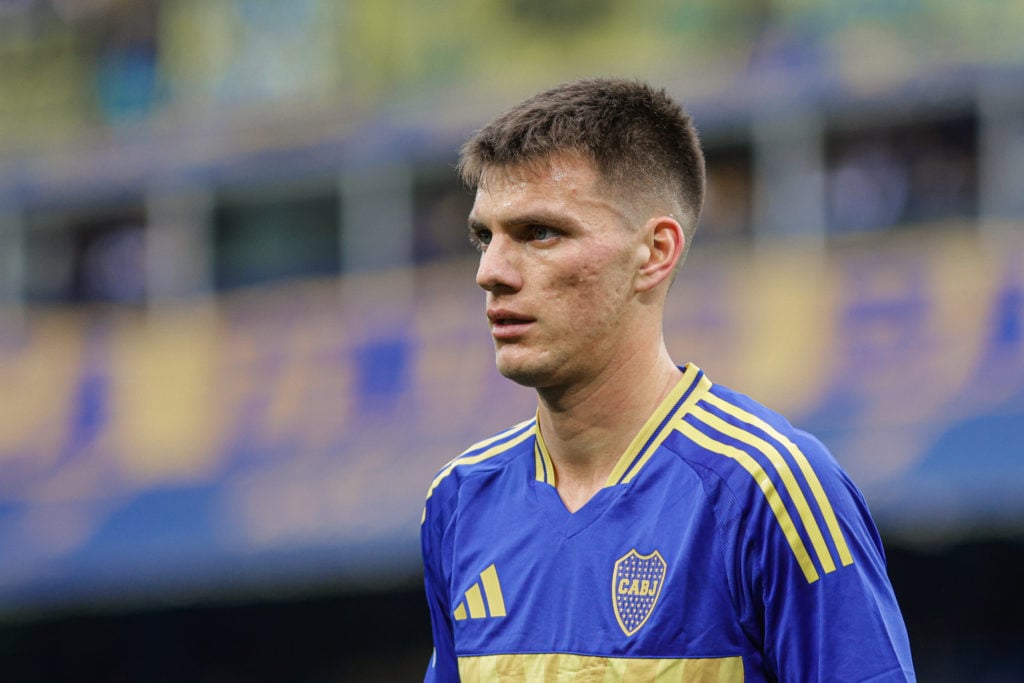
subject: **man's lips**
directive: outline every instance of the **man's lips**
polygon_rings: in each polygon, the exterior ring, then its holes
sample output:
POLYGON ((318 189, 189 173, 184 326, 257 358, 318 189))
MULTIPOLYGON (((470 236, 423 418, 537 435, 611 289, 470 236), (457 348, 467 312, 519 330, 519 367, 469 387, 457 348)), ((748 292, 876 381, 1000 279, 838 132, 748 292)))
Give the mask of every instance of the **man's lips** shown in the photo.
POLYGON ((487 317, 490 324, 492 335, 495 339, 509 339, 517 337, 523 334, 531 324, 535 322, 533 318, 511 311, 503 309, 494 309, 487 312, 487 317))

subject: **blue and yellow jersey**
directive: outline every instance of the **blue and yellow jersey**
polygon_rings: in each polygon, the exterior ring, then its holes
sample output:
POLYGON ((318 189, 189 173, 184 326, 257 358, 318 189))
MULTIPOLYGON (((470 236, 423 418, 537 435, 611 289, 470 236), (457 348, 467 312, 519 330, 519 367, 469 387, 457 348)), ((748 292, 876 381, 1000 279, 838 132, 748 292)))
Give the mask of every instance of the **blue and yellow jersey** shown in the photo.
POLYGON ((648 420, 619 461, 604 487, 574 514, 565 508, 556 490, 556 474, 535 419, 527 421, 478 444, 447 464, 429 485, 422 527, 422 548, 435 648, 426 681, 862 681, 914 680, 906 630, 886 573, 882 545, 861 495, 821 443, 747 397, 710 382, 699 368, 688 364, 677 386, 648 420))

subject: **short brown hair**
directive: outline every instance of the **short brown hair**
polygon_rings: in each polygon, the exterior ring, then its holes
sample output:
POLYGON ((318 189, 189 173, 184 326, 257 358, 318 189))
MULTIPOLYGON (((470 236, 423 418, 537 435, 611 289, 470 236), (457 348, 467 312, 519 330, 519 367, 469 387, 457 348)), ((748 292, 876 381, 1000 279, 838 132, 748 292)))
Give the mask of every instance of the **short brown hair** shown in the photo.
POLYGON ((690 115, 662 89, 656 89, 642 82, 618 79, 587 79, 564 84, 538 94, 513 107, 473 134, 461 148, 458 169, 463 182, 471 189, 477 189, 488 169, 509 168, 542 162, 558 152, 576 153, 592 161, 606 183, 626 196, 665 196, 685 214, 676 217, 684 227, 688 242, 696 228, 703 201, 705 181, 704 158, 690 115))

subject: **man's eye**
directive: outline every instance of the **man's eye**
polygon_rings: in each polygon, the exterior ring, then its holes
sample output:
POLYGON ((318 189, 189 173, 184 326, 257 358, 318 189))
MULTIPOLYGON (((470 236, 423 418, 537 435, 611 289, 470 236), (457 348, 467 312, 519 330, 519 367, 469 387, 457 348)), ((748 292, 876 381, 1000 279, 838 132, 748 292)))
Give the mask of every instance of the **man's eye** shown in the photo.
POLYGON ((530 239, 535 240, 542 241, 550 239, 556 236, 557 233, 551 228, 541 225, 533 225, 529 227, 529 233, 530 239))
POLYGON ((490 243, 492 235, 491 231, 483 229, 475 230, 470 232, 470 241, 477 249, 482 250, 490 243))

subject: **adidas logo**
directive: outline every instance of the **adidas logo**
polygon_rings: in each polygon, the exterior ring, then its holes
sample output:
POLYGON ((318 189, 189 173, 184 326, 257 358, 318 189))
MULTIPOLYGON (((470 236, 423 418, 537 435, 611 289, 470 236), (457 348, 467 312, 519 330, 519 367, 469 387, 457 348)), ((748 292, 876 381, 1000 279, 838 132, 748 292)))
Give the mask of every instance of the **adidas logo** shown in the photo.
POLYGON ((465 600, 457 605, 454 614, 456 620, 475 619, 490 617, 506 617, 506 612, 504 600, 495 565, 492 564, 480 573, 480 581, 475 583, 465 593, 465 600))

